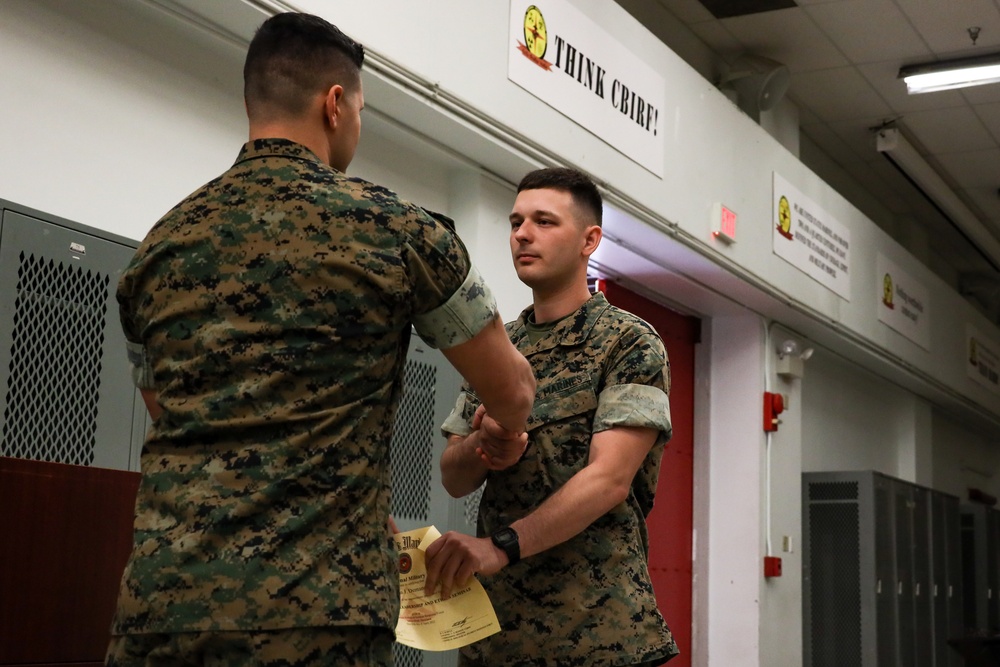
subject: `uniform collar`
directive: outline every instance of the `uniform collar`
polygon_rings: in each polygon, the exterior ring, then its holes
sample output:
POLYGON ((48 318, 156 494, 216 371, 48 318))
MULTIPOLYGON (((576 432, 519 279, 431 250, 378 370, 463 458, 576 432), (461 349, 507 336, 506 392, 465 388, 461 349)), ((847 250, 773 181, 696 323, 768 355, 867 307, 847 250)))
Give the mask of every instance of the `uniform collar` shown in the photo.
POLYGON ((303 145, 288 139, 280 138, 263 138, 250 141, 243 145, 236 160, 236 164, 257 158, 272 157, 282 157, 312 162, 322 166, 328 168, 315 153, 303 145))
MULTIPOLYGON (((559 321, 548 334, 536 343, 527 347, 525 352, 536 352, 550 349, 559 345, 568 346, 579 345, 589 337, 591 331, 604 311, 610 306, 602 292, 597 292, 576 311, 559 321)), ((517 319, 512 336, 517 341, 527 337, 526 323, 529 317, 534 311, 533 305, 526 308, 517 319)))

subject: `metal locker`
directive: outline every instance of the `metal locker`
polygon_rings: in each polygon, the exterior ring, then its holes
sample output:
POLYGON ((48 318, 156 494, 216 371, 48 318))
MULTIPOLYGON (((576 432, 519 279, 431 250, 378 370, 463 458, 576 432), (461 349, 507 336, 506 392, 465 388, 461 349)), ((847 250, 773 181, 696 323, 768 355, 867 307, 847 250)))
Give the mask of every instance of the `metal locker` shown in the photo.
POLYGON ((898 647, 897 634, 898 590, 896 568, 896 528, 894 518, 894 497, 891 480, 877 475, 873 476, 875 524, 873 528, 876 547, 875 565, 877 597, 876 609, 877 643, 876 650, 878 658, 877 665, 897 665, 898 647))
POLYGON ((931 537, 931 492, 927 489, 917 486, 911 488, 913 507, 912 513, 913 541, 912 552, 913 556, 914 646, 914 664, 918 667, 934 667, 934 648, 932 562, 933 547, 931 537))
POLYGON ((913 589, 913 505, 910 485, 893 481, 895 526, 896 530, 895 540, 897 616, 898 660, 899 665, 913 665, 915 661, 914 602, 913 589))
POLYGON ((115 296, 118 278, 138 246, 136 242, 0 200, 0 330, 0 456, 136 471, 147 418, 145 408, 131 381, 115 296))
POLYGON ((870 471, 803 473, 803 606, 804 666, 809 667, 840 667, 847 664, 862 667, 943 667, 955 664, 956 653, 945 642, 954 635, 955 612, 961 613, 960 596, 953 595, 957 567, 949 561, 955 540, 948 537, 948 524, 958 526, 958 498, 870 471))

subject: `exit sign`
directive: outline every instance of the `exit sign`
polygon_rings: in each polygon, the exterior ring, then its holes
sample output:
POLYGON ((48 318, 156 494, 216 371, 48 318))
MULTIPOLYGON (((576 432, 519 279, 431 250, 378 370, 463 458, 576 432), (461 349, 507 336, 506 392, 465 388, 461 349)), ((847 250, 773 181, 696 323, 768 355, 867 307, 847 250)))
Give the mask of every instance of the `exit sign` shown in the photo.
POLYGON ((737 214, 733 211, 720 203, 713 204, 712 221, 712 233, 715 238, 730 244, 736 242, 736 232, 737 214))

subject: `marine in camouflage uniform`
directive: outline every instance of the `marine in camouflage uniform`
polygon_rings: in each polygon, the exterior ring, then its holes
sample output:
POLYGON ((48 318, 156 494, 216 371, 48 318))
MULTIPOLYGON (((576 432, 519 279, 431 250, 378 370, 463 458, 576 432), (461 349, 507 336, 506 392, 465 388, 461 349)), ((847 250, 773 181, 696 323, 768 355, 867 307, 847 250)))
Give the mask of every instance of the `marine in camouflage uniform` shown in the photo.
POLYGON ((444 223, 380 187, 335 171, 302 146, 284 139, 262 139, 245 144, 232 168, 188 197, 155 225, 124 272, 118 291, 122 321, 140 387, 154 388, 163 411, 148 433, 141 459, 142 479, 137 501, 134 549, 125 571, 113 634, 248 630, 340 625, 395 627, 399 603, 396 553, 387 532, 390 502, 388 449, 412 322, 427 343, 446 348, 469 339, 495 317, 495 304, 460 242, 444 223))
POLYGON ((410 333, 413 328, 448 359, 510 427, 523 429, 535 387, 529 365, 504 335, 493 299, 448 220, 404 202, 387 189, 344 175, 357 149, 361 129, 363 48, 323 18, 288 11, 265 20, 250 43, 244 68, 244 91, 250 138, 229 170, 185 199, 154 226, 120 279, 118 299, 130 359, 152 421, 141 458, 142 478, 137 498, 133 549, 123 577, 107 660, 110 665, 142 665, 155 658, 174 664, 252 664, 297 667, 316 664, 389 665, 399 604, 397 559, 389 532, 390 482, 389 447, 410 333))
POLYGON ((519 278, 532 288, 534 303, 506 328, 513 343, 528 359, 536 376, 537 390, 524 441, 499 431, 482 414, 477 394, 466 384, 442 429, 450 441, 442 457, 443 481, 450 494, 463 496, 485 482, 479 507, 477 538, 449 532, 428 549, 428 587, 439 577, 443 587, 471 572, 478 572, 496 611, 503 631, 461 649, 462 665, 528 665, 535 666, 660 665, 679 651, 658 608, 647 567, 648 543, 646 519, 653 506, 663 449, 671 433, 669 412, 670 368, 661 338, 644 320, 610 305, 602 294, 589 294, 586 277, 587 261, 600 242, 601 196, 589 178, 572 169, 542 169, 523 178, 511 216, 511 251, 519 278))
MULTIPOLYGON (((663 662, 678 651, 657 604, 647 568, 648 540, 645 519, 652 508, 663 449, 671 431, 668 406, 669 366, 660 337, 644 321, 611 305, 599 292, 576 312, 559 321, 548 331, 531 325, 531 306, 506 328, 513 342, 531 363, 537 380, 536 401, 528 423, 529 443, 518 465, 489 473, 479 507, 477 534, 485 537, 531 512, 587 464, 591 434, 618 426, 641 426, 659 429, 660 435, 636 476, 628 498, 570 540, 482 579, 504 630, 461 650, 470 665, 610 665, 663 662)), ((467 436, 479 401, 467 385, 442 430, 448 433, 467 436)))

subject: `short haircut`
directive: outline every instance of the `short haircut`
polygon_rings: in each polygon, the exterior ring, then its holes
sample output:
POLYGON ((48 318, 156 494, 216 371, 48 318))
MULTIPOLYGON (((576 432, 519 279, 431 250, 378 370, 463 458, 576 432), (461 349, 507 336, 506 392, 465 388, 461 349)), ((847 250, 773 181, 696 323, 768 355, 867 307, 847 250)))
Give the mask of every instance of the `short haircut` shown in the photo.
POLYGON ((297 117, 304 113, 316 93, 324 93, 336 83, 350 91, 360 85, 360 72, 364 58, 364 47, 350 38, 335 26, 320 17, 308 14, 290 12, 275 15, 265 21, 258 29, 249 46, 244 67, 244 95, 250 120, 297 117))
POLYGON ((568 168, 545 168, 530 172, 523 177, 517 188, 518 193, 524 190, 545 189, 551 189, 570 193, 575 205, 582 209, 584 213, 592 215, 595 225, 602 226, 603 201, 600 193, 592 179, 585 174, 577 170, 568 168))

